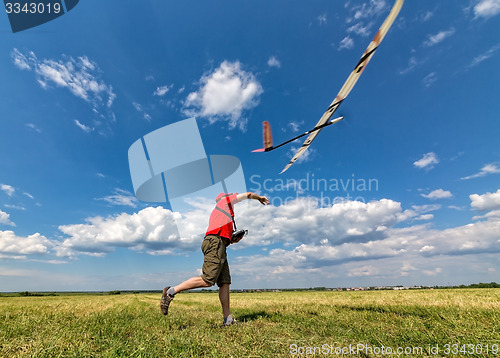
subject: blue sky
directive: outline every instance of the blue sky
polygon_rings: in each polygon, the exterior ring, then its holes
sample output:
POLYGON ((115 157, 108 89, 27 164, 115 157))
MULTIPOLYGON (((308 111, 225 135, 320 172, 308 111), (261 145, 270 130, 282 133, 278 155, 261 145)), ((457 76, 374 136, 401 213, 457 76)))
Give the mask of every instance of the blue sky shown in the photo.
POLYGON ((268 196, 273 205, 264 208, 254 201, 236 208, 238 225, 250 231, 243 241, 228 249, 234 288, 257 287, 366 286, 389 285, 440 285, 498 281, 500 242, 500 183, 499 112, 500 6, 499 0, 443 1, 408 1, 350 95, 336 112, 346 119, 322 131, 304 157, 283 174, 279 175, 301 141, 268 153, 250 153, 262 145, 262 120, 271 122, 275 144, 312 128, 336 95, 391 8, 392 0, 312 1, 268 1, 146 2, 130 5, 117 1, 84 1, 69 13, 41 26, 12 35, 6 14, 0 16, 0 126, 0 291, 61 290, 159 289, 198 274, 202 263, 200 234, 205 231, 212 198, 199 198, 197 210, 175 213, 169 205, 148 204, 135 199, 126 152, 133 142, 156 129, 195 116, 207 155, 232 155, 240 159, 248 190, 268 196), (171 219, 178 213, 194 235, 178 237, 171 219))

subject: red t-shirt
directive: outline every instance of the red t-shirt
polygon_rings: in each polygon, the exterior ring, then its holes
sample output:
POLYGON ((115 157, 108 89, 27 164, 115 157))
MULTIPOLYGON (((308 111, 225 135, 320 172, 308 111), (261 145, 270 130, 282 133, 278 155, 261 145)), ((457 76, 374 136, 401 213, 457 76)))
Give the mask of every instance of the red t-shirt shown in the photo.
POLYGON ((217 197, 216 202, 216 206, 212 212, 209 219, 209 226, 207 230, 206 235, 218 235, 225 238, 229 239, 232 237, 233 229, 233 223, 231 218, 227 214, 234 218, 234 212, 232 208, 236 202, 237 197, 238 193, 229 193, 231 194, 220 193, 217 197), (228 200, 231 204, 231 206, 228 205, 228 200))

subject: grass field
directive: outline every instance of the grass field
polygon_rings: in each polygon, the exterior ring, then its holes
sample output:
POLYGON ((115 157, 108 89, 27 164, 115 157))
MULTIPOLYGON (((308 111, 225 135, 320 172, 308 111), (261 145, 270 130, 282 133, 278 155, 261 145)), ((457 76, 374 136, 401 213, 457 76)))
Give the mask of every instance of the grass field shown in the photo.
POLYGON ((221 327, 222 318, 217 293, 180 293, 173 302, 168 316, 161 315, 159 305, 160 294, 139 294, 101 295, 95 294, 34 297, 0 297, 0 357, 259 357, 326 356, 349 356, 373 357, 378 356, 451 356, 459 357, 500 356, 500 289, 455 289, 449 290, 374 291, 358 292, 296 292, 232 293, 231 298, 233 316, 244 323, 226 328, 221 327))

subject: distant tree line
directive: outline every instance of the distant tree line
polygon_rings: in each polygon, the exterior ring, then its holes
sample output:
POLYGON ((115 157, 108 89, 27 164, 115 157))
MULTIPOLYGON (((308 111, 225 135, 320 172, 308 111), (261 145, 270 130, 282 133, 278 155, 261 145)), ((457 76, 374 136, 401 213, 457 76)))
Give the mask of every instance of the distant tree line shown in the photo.
POLYGON ((463 285, 458 286, 458 288, 500 288, 500 284, 499 284, 495 282, 490 282, 492 283, 484 283, 472 284, 467 286, 463 285))

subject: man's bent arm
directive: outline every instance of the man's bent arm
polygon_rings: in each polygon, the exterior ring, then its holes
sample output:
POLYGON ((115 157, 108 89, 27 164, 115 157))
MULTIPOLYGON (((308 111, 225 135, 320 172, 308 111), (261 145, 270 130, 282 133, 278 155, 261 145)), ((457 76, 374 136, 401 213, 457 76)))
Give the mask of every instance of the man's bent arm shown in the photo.
POLYGON ((237 195, 237 202, 243 201, 243 200, 247 199, 251 199, 258 200, 261 204, 266 205, 270 204, 269 203, 269 201, 266 196, 261 196, 252 192, 245 192, 247 193, 242 193, 237 195))

